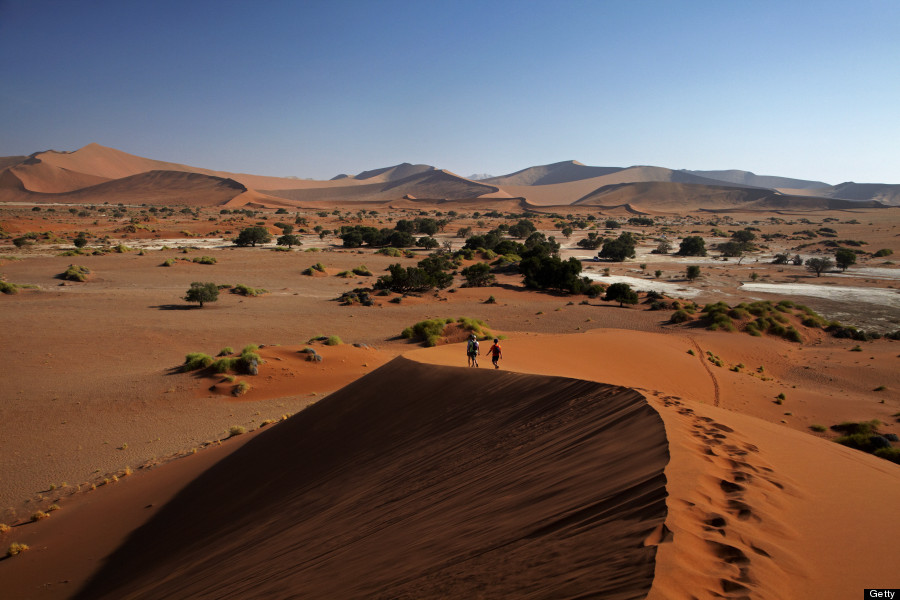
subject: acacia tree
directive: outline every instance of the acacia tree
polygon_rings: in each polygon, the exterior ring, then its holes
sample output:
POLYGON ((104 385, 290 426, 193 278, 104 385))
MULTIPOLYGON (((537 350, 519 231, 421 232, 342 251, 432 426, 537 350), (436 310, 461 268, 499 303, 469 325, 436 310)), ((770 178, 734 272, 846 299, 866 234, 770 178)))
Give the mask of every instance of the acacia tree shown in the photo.
POLYGON ((629 284, 625 283, 612 283, 606 290, 604 300, 609 301, 619 301, 621 308, 625 303, 632 304, 638 304, 638 296, 636 292, 632 290, 629 284))
POLYGON ((686 277, 689 281, 693 281, 699 277, 701 272, 700 267, 696 265, 691 265, 686 268, 686 277))
POLYGON ((257 243, 268 243, 272 237, 264 226, 255 226, 243 229, 234 241, 235 244, 242 247, 249 246, 255 247, 257 243))
POLYGON ((806 260, 805 265, 810 272, 815 272, 818 278, 820 277, 822 272, 831 268, 834 267, 834 262, 831 258, 825 257, 820 258, 814 257, 806 260))
POLYGON ((184 298, 187 302, 198 302, 202 309, 204 302, 214 302, 218 300, 219 293, 218 286, 212 282, 192 282, 184 298))
POLYGON ((467 287, 482 287, 492 285, 495 281, 495 276, 490 271, 490 266, 486 263, 477 263, 462 269, 461 274, 466 280, 467 287))
POLYGON ((847 267, 851 266, 856 263, 856 255, 852 250, 845 248, 839 248, 835 253, 835 260, 838 267, 843 271, 845 271, 847 267))
POLYGON ((280 246, 286 246, 291 249, 293 245, 301 245, 302 243, 301 239, 298 235, 294 234, 286 234, 281 236, 277 240, 277 244, 280 246))
POLYGON ((677 255, 682 256, 706 256, 705 240, 699 236, 687 236, 681 242, 677 255))

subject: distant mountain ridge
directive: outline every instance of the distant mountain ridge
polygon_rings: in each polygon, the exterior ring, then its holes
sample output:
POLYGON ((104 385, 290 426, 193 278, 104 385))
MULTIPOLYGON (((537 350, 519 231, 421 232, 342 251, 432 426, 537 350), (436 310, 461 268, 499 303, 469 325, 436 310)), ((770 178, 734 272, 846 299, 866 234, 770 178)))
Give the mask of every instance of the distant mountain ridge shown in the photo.
POLYGON ((27 156, 0 157, 0 201, 57 202, 107 201, 173 204, 181 194, 185 203, 196 205, 252 204, 282 207, 312 202, 386 202, 420 199, 442 201, 506 200, 517 199, 534 206, 600 206, 611 202, 668 211, 707 209, 724 210, 743 208, 758 210, 795 206, 799 209, 849 207, 900 206, 900 185, 848 182, 833 187, 824 182, 757 174, 739 170, 677 170, 653 166, 607 167, 586 165, 574 160, 534 166, 501 176, 476 175, 466 178, 431 165, 405 162, 352 175, 341 174, 328 181, 223 172, 141 157, 93 143, 71 152, 43 151, 27 156))

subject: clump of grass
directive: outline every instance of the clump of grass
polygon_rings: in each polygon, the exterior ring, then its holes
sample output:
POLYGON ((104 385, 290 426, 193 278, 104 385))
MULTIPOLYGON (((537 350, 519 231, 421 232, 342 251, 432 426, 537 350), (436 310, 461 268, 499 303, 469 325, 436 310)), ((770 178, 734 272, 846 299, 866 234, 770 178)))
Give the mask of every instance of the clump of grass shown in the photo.
POLYGON ((352 272, 348 270, 344 270, 346 271, 342 271, 337 274, 337 277, 345 278, 349 278, 353 276, 352 272))
POLYGON ((90 270, 86 267, 74 264, 70 264, 64 272, 59 277, 66 280, 82 282, 86 281, 88 273, 90 275, 90 270))
POLYGON ((239 294, 245 296, 255 297, 263 294, 268 293, 268 290, 261 288, 255 288, 248 286, 244 284, 237 284, 230 289, 231 293, 239 294))
POLYGON ((401 332, 401 337, 407 339, 411 339, 415 338, 424 341, 426 347, 432 347, 436 345, 442 336, 444 330, 447 325, 453 322, 453 319, 429 319, 417 323, 410 327, 408 327, 401 332))
POLYGON ((775 403, 778 405, 782 405, 786 399, 785 393, 781 393, 776 396, 775 403))
POLYGON ((0 280, 0 293, 11 295, 17 294, 19 290, 19 286, 13 283, 8 282, 0 280))
POLYGON ((486 339, 492 336, 491 332, 487 327, 485 322, 478 319, 466 317, 459 317, 456 321, 461 327, 463 329, 475 333, 478 339, 486 339))
POLYGON ((221 349, 217 356, 227 356, 233 354, 234 352, 233 348, 229 346, 225 346, 222 350, 221 349))
POLYGON ((200 257, 196 257, 192 259, 192 263, 205 264, 216 264, 217 260, 216 258, 208 256, 202 256, 200 257))
POLYGON ((670 318, 670 322, 677 324, 686 322, 692 319, 686 310, 680 309, 675 311, 670 318))
POLYGON ((398 248, 392 247, 386 247, 376 251, 376 254, 382 254, 391 257, 398 257, 402 256, 402 252, 398 248))
POLYGON ((878 392, 887 390, 887 388, 885 385, 881 385, 873 389, 873 391, 878 392))
POLYGON ((212 370, 216 373, 226 373, 236 368, 240 359, 236 357, 224 357, 216 360, 211 364, 212 370))
POLYGON ((362 276, 371 276, 372 274, 370 270, 368 269, 366 265, 360 265, 360 266, 353 268, 352 271, 355 275, 362 276))
POLYGON ((129 252, 133 250, 134 249, 130 247, 123 244, 119 244, 111 248, 111 251, 117 253, 124 253, 129 252))
POLYGON ((242 426, 231 426, 229 429, 229 437, 240 435, 246 433, 246 429, 242 426))
POLYGON ((208 367, 214 363, 214 358, 204 353, 194 352, 186 355, 185 361, 181 368, 182 372, 188 372, 208 367))
POLYGON ((327 338, 324 342, 325 345, 332 346, 340 345, 343 343, 340 337, 336 335, 332 335, 327 337, 327 338))
POLYGON ((173 266, 176 262, 177 261, 173 258, 168 258, 159 266, 169 267, 173 266))
POLYGON ((31 522, 36 522, 45 519, 49 517, 49 513, 42 511, 38 511, 33 513, 30 518, 31 522))
POLYGON ((814 424, 810 426, 811 431, 812 430, 821 433, 826 431, 827 429, 824 425, 818 424, 814 424))
POLYGON ((25 551, 29 550, 29 545, 22 543, 14 542, 9 545, 6 555, 8 557, 13 557, 25 551))
MULTIPOLYGON (((247 393, 251 389, 251 385, 247 382, 242 380, 237 383, 234 387, 231 393, 235 396, 241 396, 247 393)), ((243 433, 243 431, 240 432, 243 433)))
POLYGON ((0 523, 0 534, 4 534, 7 533, 11 529, 9 525, 2 523, 0 523))
POLYGON ((326 269, 324 265, 320 262, 306 269, 302 273, 305 275, 312 275, 316 272, 326 273, 326 269))
POLYGON ((492 295, 490 295, 488 299, 485 302, 485 304, 495 304, 497 303, 496 298, 492 295))

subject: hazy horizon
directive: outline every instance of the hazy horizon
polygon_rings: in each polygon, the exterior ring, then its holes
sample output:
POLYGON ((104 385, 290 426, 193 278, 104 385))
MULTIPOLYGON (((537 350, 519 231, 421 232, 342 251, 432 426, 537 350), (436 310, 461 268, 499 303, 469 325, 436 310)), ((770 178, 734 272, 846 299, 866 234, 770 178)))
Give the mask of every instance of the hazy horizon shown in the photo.
POLYGON ((272 2, 261 5, 200 1, 135 4, 101 1, 84 4, 35 0, 0 0, 0 47, 6 60, 0 68, 0 156, 22 155, 44 150, 72 151, 93 142, 144 157, 225 171, 322 179, 408 162, 429 164, 466 176, 479 172, 500 176, 532 166, 571 160, 594 166, 648 165, 689 170, 743 170, 765 175, 839 183, 900 183, 900 159, 894 142, 900 135, 896 99, 900 94, 900 4, 888 1, 787 3, 548 2, 272 2))

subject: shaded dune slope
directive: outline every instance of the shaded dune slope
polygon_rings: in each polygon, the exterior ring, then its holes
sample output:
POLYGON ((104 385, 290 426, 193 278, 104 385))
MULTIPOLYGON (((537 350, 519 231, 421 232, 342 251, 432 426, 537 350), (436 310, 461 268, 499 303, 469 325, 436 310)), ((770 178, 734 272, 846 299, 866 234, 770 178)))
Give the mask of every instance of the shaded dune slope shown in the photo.
POLYGON ((606 185, 577 200, 572 204, 606 207, 629 205, 639 211, 643 209, 666 212, 676 212, 686 210, 767 210, 790 209, 821 209, 878 208, 880 204, 873 202, 857 202, 810 196, 792 196, 765 189, 669 182, 636 182, 606 185))
POLYGON ((75 598, 379 598, 518 597, 541 598, 642 598, 652 584, 656 547, 643 543, 666 519, 664 468, 669 450, 660 418, 639 393, 629 389, 573 379, 421 364, 401 357, 255 438, 197 478, 128 539, 75 598))
POLYGON ((84 202, 99 203, 105 201, 112 203, 124 202, 133 203, 145 203, 161 206, 167 205, 190 206, 217 206, 225 203, 248 190, 242 184, 230 179, 180 171, 150 171, 145 173, 129 176, 68 192, 51 194, 31 192, 26 192, 28 200, 34 202, 84 202))

